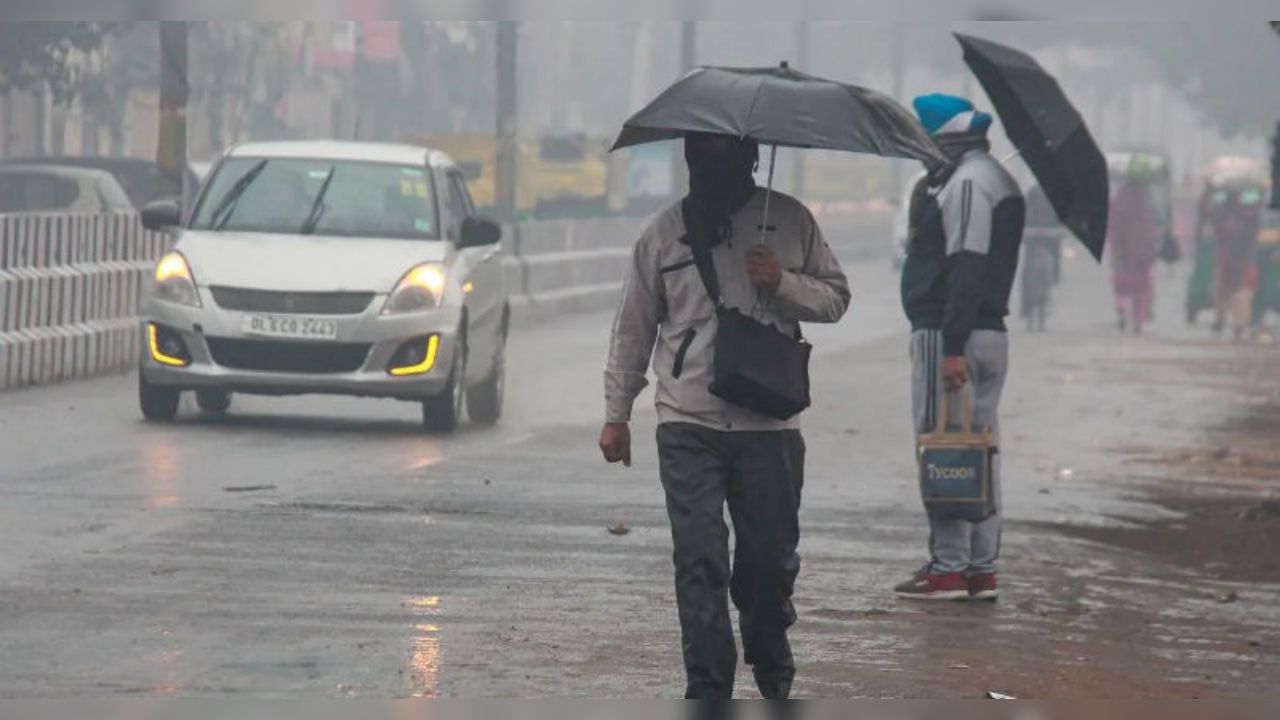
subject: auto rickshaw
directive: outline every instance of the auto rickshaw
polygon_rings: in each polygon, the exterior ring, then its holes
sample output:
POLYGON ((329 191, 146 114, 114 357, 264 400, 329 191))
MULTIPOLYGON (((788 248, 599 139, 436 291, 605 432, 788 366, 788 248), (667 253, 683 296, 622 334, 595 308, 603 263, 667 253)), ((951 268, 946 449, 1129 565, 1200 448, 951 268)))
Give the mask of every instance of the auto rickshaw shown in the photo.
POLYGON ((1258 285, 1253 298, 1252 313, 1252 323, 1256 328, 1264 320, 1268 312, 1280 313, 1280 210, 1273 210, 1264 211, 1262 225, 1259 232, 1257 256, 1258 285))
POLYGON ((1212 214, 1233 203, 1246 212, 1256 212, 1265 201, 1268 183, 1261 164, 1254 159, 1239 157, 1221 157, 1211 164, 1205 178, 1205 185, 1198 204, 1194 237, 1194 265, 1188 281, 1185 308, 1187 324, 1194 324, 1201 312, 1216 307, 1215 288, 1217 242, 1210 232, 1209 218, 1212 214))

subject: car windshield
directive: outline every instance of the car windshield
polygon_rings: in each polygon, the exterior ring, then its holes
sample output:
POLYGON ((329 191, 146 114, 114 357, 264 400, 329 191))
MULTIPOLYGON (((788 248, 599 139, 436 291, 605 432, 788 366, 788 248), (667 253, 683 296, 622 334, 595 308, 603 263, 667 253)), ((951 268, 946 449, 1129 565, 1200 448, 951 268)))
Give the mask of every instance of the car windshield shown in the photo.
POLYGON ((262 162, 262 157, 233 157, 221 163, 202 198, 192 225, 194 229, 296 234, 308 231, 316 235, 412 239, 438 239, 434 184, 426 167, 326 159, 269 158, 254 180, 243 186, 240 196, 229 203, 217 218, 213 216, 238 181, 262 162), (324 191, 316 213, 316 199, 324 191), (308 227, 309 217, 315 226, 308 227))

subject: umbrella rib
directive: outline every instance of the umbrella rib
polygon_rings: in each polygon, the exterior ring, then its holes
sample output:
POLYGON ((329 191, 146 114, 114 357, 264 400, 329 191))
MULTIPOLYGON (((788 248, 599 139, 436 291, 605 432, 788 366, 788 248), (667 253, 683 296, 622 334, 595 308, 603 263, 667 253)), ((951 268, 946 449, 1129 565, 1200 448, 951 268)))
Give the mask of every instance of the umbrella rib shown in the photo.
POLYGON ((740 129, 740 135, 745 138, 751 126, 755 108, 762 91, 765 82, 769 79, 769 75, 762 75, 760 80, 754 93, 745 118, 746 127, 740 129))

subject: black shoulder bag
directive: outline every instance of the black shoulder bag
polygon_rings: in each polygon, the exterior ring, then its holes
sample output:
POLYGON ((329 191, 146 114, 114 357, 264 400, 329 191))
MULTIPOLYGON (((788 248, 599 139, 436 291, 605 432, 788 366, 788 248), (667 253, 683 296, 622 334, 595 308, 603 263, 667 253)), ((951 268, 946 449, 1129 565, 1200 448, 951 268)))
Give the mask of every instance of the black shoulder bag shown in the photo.
POLYGON ((710 250, 701 233, 691 233, 688 239, 702 281, 716 309, 718 329, 714 342, 713 380, 708 390, 713 396, 770 418, 787 420, 811 406, 809 363, 812 346, 799 336, 791 337, 728 306, 723 301, 710 250))

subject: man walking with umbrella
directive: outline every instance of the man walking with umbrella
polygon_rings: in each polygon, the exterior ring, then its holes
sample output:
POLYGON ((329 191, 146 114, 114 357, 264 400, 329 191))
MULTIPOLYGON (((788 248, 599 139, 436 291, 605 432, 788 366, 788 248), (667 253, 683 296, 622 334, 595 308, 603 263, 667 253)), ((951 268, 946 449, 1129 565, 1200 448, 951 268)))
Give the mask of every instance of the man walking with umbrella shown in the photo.
MULTIPOLYGON (((1016 182, 990 154, 987 136, 992 117, 976 110, 967 99, 946 95, 925 95, 914 100, 917 113, 952 163, 929 174, 916 186, 911 203, 909 242, 902 277, 902 303, 912 326, 911 348, 913 416, 917 434, 935 429, 944 394, 971 393, 974 425, 997 431, 997 412, 1007 370, 1008 352, 1005 318, 1017 268, 1026 208, 1016 182)), ((996 565, 1000 544, 998 433, 990 468, 995 512, 979 523, 930 512, 929 562, 913 577, 895 588, 896 593, 907 598, 942 600, 996 599, 996 565)))
POLYGON ((737 658, 728 605, 730 595, 739 612, 744 655, 765 698, 788 698, 796 669, 786 635, 796 618, 791 597, 798 570, 799 513, 805 452, 797 417, 810 404, 809 345, 801 339, 800 322, 837 322, 851 300, 848 283, 810 212, 799 201, 772 191, 773 158, 778 146, 837 150, 945 162, 932 140, 906 109, 876 91, 800 73, 784 64, 775 68, 699 68, 688 73, 626 122, 613 149, 660 140, 683 139, 690 178, 690 194, 654 218, 636 244, 612 335, 605 377, 606 422, 598 442, 607 462, 631 465, 630 415, 635 398, 645 386, 650 359, 657 379, 659 469, 672 529, 677 596, 689 698, 731 698, 737 658), (769 185, 757 189, 752 173, 759 159, 758 144, 770 144, 769 185), (731 566, 724 506, 733 521, 736 545, 731 566))
POLYGON ((757 187, 752 176, 758 153, 754 140, 691 132, 684 142, 689 174, 689 195, 654 218, 637 242, 612 335, 605 380, 606 420, 599 444, 606 460, 631 465, 630 420, 634 399, 645 386, 650 359, 657 377, 658 439, 660 473, 672 529, 677 596, 689 698, 725 699, 732 696, 737 656, 728 607, 729 594, 739 611, 744 654, 764 698, 787 698, 796 671, 786 633, 796 618, 790 597, 798 571, 799 512, 805 452, 797 417, 778 421, 711 395, 717 312, 694 260, 699 245, 708 249, 724 301, 789 334, 797 333, 799 322, 835 322, 844 314, 850 299, 849 285, 810 212, 800 202, 776 192, 771 199, 765 245, 758 242, 766 190, 757 187), (727 503, 737 544, 731 565, 724 511, 727 503))

